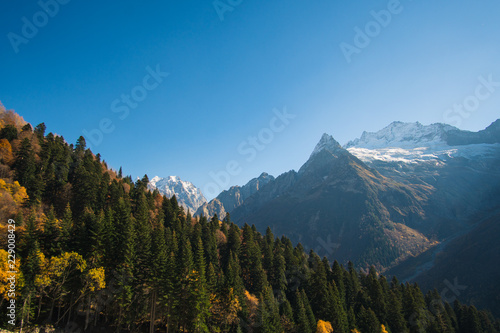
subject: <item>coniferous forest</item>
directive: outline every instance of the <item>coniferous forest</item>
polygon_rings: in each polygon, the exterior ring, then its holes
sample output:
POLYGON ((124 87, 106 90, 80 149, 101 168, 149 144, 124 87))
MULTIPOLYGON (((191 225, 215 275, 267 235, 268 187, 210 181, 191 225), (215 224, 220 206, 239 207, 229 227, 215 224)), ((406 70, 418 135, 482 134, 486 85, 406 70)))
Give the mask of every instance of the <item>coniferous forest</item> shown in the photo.
POLYGON ((263 235, 254 226, 233 224, 229 215, 222 222, 216 217, 193 217, 179 206, 175 196, 169 198, 147 189, 148 177, 136 180, 110 169, 99 154, 95 155, 86 146, 85 139, 81 136, 75 144, 68 144, 63 137, 48 133, 43 123, 33 127, 13 112, 6 112, 0 122, 0 256, 1 328, 26 332, 38 327, 64 332, 293 332, 301 333, 328 332, 396 333, 405 332, 467 333, 500 331, 500 322, 487 312, 459 302, 446 303, 435 289, 424 294, 417 284, 400 283, 396 278, 379 275, 374 268, 359 270, 350 263, 331 262, 280 235, 274 235, 269 227, 263 235), (9 322, 10 271, 15 271, 15 329, 9 322), (15 251, 8 252, 9 239, 15 239, 15 251), (15 225, 15 232, 10 233, 9 223, 15 225), (15 252, 15 268, 10 260, 15 252))

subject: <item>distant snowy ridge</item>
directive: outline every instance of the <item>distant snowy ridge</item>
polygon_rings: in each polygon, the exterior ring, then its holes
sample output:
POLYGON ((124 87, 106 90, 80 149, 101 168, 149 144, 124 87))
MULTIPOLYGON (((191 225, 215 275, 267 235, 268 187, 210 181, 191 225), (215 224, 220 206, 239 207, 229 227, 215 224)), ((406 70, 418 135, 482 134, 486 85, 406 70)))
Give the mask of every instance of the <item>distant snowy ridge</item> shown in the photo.
POLYGON ((370 149, 379 148, 397 147, 404 148, 426 147, 446 144, 446 133, 452 130, 459 130, 451 125, 437 123, 425 126, 418 122, 412 123, 405 123, 396 121, 377 132, 363 132, 360 138, 348 142, 343 148, 349 148, 353 147, 370 149))
POLYGON ((180 205, 194 214, 198 208, 207 202, 200 189, 198 188, 190 182, 186 181, 182 181, 178 176, 170 176, 166 178, 156 176, 149 181, 148 188, 151 190, 157 189, 162 194, 170 198, 175 194, 179 205, 180 205))
POLYGON ((360 138, 350 141, 344 146, 350 153, 367 163, 376 161, 389 162, 412 163, 430 162, 439 164, 439 161, 445 161, 451 158, 456 158, 460 157, 468 159, 493 156, 498 154, 500 148, 500 144, 496 143, 476 143, 456 145, 451 145, 448 143, 452 135, 455 137, 463 133, 468 134, 472 132, 462 131, 450 125, 438 123, 424 126, 418 122, 414 123, 393 122, 389 125, 376 133, 364 132, 360 138))
POLYGON ((500 144, 473 144, 461 146, 444 146, 408 148, 407 149, 394 147, 373 149, 352 147, 347 150, 361 160, 366 163, 377 161, 388 162, 399 162, 408 164, 413 163, 418 163, 432 161, 445 161, 451 158, 455 158, 460 157, 470 159, 481 157, 482 158, 492 157, 500 151, 500 144))

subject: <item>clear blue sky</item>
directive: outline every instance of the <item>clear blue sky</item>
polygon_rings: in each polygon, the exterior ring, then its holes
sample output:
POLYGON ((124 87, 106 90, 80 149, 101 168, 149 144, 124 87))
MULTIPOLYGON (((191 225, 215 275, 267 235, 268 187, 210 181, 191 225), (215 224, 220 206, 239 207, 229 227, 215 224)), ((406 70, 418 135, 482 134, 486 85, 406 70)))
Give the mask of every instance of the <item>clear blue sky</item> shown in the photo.
POLYGON ((112 168, 123 166, 124 173, 134 176, 177 175, 203 189, 214 180, 209 175, 225 170, 229 161, 238 163, 228 182, 240 185, 264 171, 276 175, 303 165, 324 131, 331 134, 342 144, 360 135, 363 130, 375 131, 394 121, 451 122, 463 129, 480 130, 500 116, 500 87, 480 88, 481 100, 472 98, 481 82, 478 77, 500 81, 499 2, 495 0, 473 1, 445 1, 417 0, 354 2, 334 0, 298 1, 252 1, 220 0, 233 10, 225 11, 221 20, 212 1, 127 1, 113 2, 72 0, 58 8, 58 12, 45 15, 37 1, 18 0, 2 2, 0 13, 0 99, 7 109, 13 109, 34 125, 44 121, 49 131, 62 135, 72 144, 86 130, 97 129, 103 118, 109 128, 93 151, 99 152, 112 168), (346 43, 355 47, 355 27, 372 29, 369 45, 358 37, 358 50, 347 60, 339 45, 346 43), (284 110, 296 116, 283 128, 278 120, 272 123, 275 132, 266 130, 275 116, 273 109, 284 110), (391 20, 375 24, 371 11, 391 10, 391 20), (261 150, 251 154, 249 137, 260 134, 266 143, 256 142, 261 150), (444 112, 465 100, 470 103, 468 113, 444 112), (168 75, 158 84, 147 74, 158 67, 168 75), (141 100, 129 108, 121 98, 132 93, 141 100), (36 34, 28 28, 34 21, 40 26, 36 34), (144 89, 144 78, 150 90, 144 89))

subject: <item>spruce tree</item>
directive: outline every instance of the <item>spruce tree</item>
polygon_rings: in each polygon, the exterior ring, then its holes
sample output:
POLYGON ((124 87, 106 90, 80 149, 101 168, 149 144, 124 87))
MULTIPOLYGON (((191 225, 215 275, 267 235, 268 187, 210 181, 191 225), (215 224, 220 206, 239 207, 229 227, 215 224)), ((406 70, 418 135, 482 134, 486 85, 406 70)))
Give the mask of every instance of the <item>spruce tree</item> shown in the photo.
POLYGON ((61 251, 60 238, 60 229, 58 225, 53 206, 51 206, 49 210, 42 234, 43 246, 46 252, 50 257, 59 255, 61 251))
POLYGON ((306 308, 303 301, 302 294, 298 291, 297 290, 295 300, 296 298, 295 315, 295 321, 299 332, 310 333, 312 333, 312 331, 309 319, 307 315, 306 308))
POLYGON ((356 320, 357 326, 361 332, 382 333, 381 325, 374 312, 370 308, 366 309, 362 306, 356 320))

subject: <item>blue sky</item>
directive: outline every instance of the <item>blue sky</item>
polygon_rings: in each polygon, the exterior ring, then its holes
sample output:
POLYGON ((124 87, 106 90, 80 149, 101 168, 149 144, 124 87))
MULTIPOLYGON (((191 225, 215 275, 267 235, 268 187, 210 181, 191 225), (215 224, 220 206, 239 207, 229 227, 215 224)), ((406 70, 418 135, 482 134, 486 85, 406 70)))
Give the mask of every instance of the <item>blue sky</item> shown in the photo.
POLYGON ((301 167, 324 132, 331 134, 342 144, 360 135, 363 130, 376 131, 393 121, 448 122, 463 129, 480 130, 500 116, 500 86, 493 84, 484 87, 484 81, 500 82, 499 2, 494 0, 453 2, 424 0, 376 1, 357 3, 335 0, 261 2, 244 0, 219 0, 219 14, 212 1, 123 1, 112 3, 97 1, 65 0, 55 8, 53 0, 41 0, 51 15, 44 14, 38 1, 19 0, 3 3, 0 12, 0 74, 0 99, 7 109, 13 109, 34 125, 44 121, 49 131, 62 135, 72 144, 85 131, 95 134, 92 149, 100 153, 110 166, 133 176, 177 175, 208 192, 225 189, 226 184, 241 185, 264 171, 276 175, 301 167), (340 46, 348 44, 357 50, 347 58, 340 46), (468 103, 468 111, 454 112, 453 105, 468 103), (283 122, 275 115, 285 110, 290 116, 283 122), (474 98, 479 88, 481 98, 474 98), (357 36, 358 30, 367 36, 357 36))

